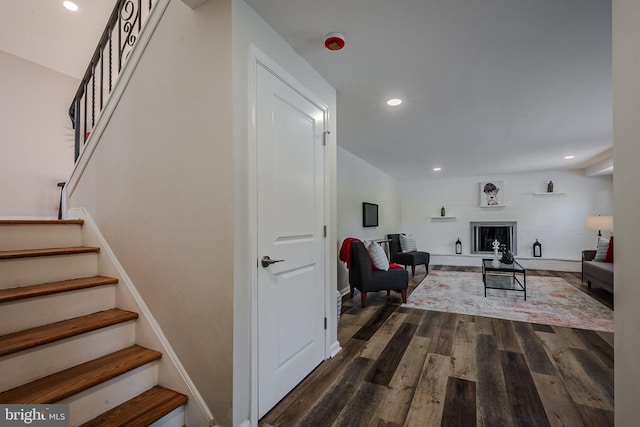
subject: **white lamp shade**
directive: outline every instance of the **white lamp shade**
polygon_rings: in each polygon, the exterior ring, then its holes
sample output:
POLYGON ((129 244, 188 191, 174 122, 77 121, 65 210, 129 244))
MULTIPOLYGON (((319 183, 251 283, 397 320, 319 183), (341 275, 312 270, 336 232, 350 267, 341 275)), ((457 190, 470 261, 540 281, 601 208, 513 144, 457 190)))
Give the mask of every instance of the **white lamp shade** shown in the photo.
POLYGON ((613 230, 613 216, 589 216, 586 221, 587 229, 592 230, 600 230, 609 231, 613 230))

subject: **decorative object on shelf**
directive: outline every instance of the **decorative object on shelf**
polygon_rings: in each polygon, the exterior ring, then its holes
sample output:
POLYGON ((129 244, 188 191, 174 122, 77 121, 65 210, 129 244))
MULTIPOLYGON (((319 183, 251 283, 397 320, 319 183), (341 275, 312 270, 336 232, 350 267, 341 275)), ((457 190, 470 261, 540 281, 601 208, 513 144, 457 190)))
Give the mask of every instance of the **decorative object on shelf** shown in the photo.
POLYGON ((587 229, 592 230, 598 230, 598 237, 601 237, 602 235, 601 231, 613 231, 613 216, 603 216, 597 215, 599 216, 591 216, 587 217, 586 223, 587 229))
POLYGON ((541 242, 540 244, 537 238, 536 240, 533 244, 533 256, 536 257, 541 257, 541 242))
POLYGON ((547 183, 547 191, 548 193, 552 193, 554 189, 554 185, 552 181, 549 181, 548 185, 547 183))
POLYGON ((445 208, 446 207, 442 206, 440 212, 441 217, 444 217, 445 215, 445 208))
POLYGON ((535 196, 552 196, 563 195, 567 195, 567 193, 563 192, 548 192, 544 191, 546 192, 537 192, 531 193, 535 196))
POLYGON ((458 254, 462 254, 462 244, 459 237, 455 243, 455 253, 458 254))
POLYGON ((513 264, 514 260, 514 257, 512 253, 507 249, 507 245, 503 243, 504 244, 500 244, 500 251, 502 254, 500 261, 503 264, 513 264))
POLYGON ((493 181, 489 182, 480 182, 480 207, 504 207, 504 194, 503 181, 493 181))
POLYGON ((496 238, 492 244, 492 245, 494 252, 494 257, 492 261, 492 266, 497 268, 500 264, 500 260, 498 257, 499 250, 500 246, 500 243, 496 238))

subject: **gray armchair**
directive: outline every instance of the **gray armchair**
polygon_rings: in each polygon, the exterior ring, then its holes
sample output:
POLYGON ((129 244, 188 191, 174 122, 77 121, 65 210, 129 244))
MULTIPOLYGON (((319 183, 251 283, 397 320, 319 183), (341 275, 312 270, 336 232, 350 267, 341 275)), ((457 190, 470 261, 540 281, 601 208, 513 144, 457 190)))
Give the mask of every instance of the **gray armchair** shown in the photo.
POLYGON ((349 277, 350 291, 350 297, 353 298, 354 294, 354 289, 358 289, 361 294, 362 307, 366 307, 366 298, 368 292, 374 292, 385 290, 389 296, 391 290, 399 291, 402 297, 402 301, 406 304, 408 283, 408 272, 402 269, 390 269, 387 271, 377 270, 373 270, 371 259, 367 250, 362 242, 358 241, 353 241, 351 245, 349 277))
POLYGON ((430 254, 426 252, 417 251, 407 252, 402 252, 400 241, 400 234, 388 234, 387 237, 390 240, 389 245, 390 262, 406 266, 405 268, 410 265, 412 269, 412 276, 415 276, 415 266, 425 264, 427 275, 429 270, 430 254))

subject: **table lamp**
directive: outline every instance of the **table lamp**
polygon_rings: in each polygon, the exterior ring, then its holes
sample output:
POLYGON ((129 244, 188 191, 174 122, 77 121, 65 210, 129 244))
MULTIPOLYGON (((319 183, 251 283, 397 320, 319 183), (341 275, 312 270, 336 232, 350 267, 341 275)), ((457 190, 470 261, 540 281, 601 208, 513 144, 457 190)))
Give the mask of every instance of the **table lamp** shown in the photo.
POLYGON ((607 231, 613 231, 613 216, 603 216, 597 215, 599 216, 589 216, 586 221, 587 229, 592 230, 598 230, 598 237, 602 236, 601 232, 602 230, 607 231))

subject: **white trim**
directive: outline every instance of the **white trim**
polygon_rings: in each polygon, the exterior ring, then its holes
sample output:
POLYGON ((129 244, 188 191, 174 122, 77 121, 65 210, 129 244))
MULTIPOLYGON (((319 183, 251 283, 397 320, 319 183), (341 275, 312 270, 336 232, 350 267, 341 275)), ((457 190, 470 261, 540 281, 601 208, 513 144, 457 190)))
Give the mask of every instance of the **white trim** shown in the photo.
POLYGON ((86 232, 96 239, 100 249, 100 256, 105 256, 107 260, 117 272, 119 286, 125 286, 137 306, 137 313, 148 323, 160 345, 163 356, 162 360, 167 360, 177 373, 188 389, 189 402, 193 402, 198 406, 199 412, 191 411, 189 407, 184 410, 199 418, 191 425, 207 425, 212 426, 216 425, 213 415, 172 348, 164 334, 130 278, 118 260, 93 219, 86 209, 82 207, 74 207, 69 210, 69 214, 75 218, 83 219, 86 232))
MULTIPOLYGON (((257 102, 256 92, 257 88, 257 49, 251 44, 249 51, 248 94, 248 145, 247 149, 248 155, 248 215, 249 225, 248 232, 250 251, 250 259, 258 260, 257 249, 257 140, 256 136, 257 128, 256 116, 257 102)), ((257 299, 257 268, 250 268, 250 350, 251 354, 249 379, 250 383, 250 423, 251 427, 258 426, 258 385, 257 381, 258 367, 258 359, 257 314, 258 310, 257 299)))
POLYGON ((330 357, 332 358, 340 352, 342 348, 341 347, 339 342, 337 341, 336 341, 330 345, 330 357))
POLYGON ((167 7, 171 0, 158 0, 142 31, 136 43, 130 52, 128 61, 124 65, 114 89, 106 103, 100 117, 75 164, 71 175, 64 188, 66 190, 63 204, 66 206, 68 199, 72 195, 100 140, 140 60, 147 46, 167 7))
POLYGON ((54 220, 58 218, 56 217, 40 216, 0 216, 0 220, 54 220))
MULTIPOLYGON (((257 84, 256 80, 258 63, 265 68, 281 81, 324 112, 324 131, 329 130, 329 107, 325 104, 296 79, 254 45, 250 44, 249 48, 248 117, 248 182, 249 198, 248 202, 249 216, 249 234, 251 255, 251 259, 258 259, 257 246, 258 227, 257 222, 257 147, 256 98, 257 84)), ((257 281, 257 269, 252 267, 250 280, 251 332, 251 360, 250 383, 251 402, 250 415, 250 426, 258 426, 258 341, 257 332, 258 328, 257 281)), ((332 357, 341 350, 338 342, 330 343, 329 328, 336 327, 336 313, 332 314, 331 308, 336 306, 332 288, 328 238, 324 238, 324 260, 325 306, 324 311, 328 324, 325 333, 325 360, 332 357)), ((332 236, 333 228, 330 222, 330 195, 328 177, 330 172, 325 148, 324 155, 324 184, 325 188, 324 199, 325 204, 324 221, 328 228, 327 236, 332 236)))
POLYGON ((249 419, 247 419, 243 421, 238 427, 251 427, 251 423, 249 419))
POLYGON ((195 9, 210 0, 182 0, 186 5, 192 9, 195 9))

